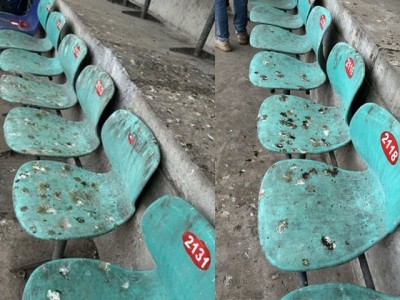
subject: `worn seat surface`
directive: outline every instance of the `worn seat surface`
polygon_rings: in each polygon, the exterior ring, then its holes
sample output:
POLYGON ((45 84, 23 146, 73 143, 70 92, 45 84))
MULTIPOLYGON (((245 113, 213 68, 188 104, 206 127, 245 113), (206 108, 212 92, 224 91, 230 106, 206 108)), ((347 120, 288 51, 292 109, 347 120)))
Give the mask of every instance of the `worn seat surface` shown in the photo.
POLYGON ((38 30, 40 26, 38 15, 37 11, 40 0, 34 0, 30 6, 23 15, 12 14, 16 12, 10 13, 0 12, 0 29, 7 29, 19 31, 33 36, 38 30))
MULTIPOLYGON (((9 29, 0 30, 0 49, 14 48, 19 49, 24 49, 29 51, 40 52, 45 52, 49 51, 53 48, 52 44, 50 40, 47 36, 44 38, 35 38, 25 33, 9 29)), ((55 0, 41 0, 38 6, 38 17, 41 25, 43 29, 46 28, 46 23, 49 15, 54 8, 55 0)))
POLYGON ((88 154, 95 150, 99 146, 100 142, 97 132, 97 125, 100 117, 105 107, 113 96, 115 88, 112 80, 108 73, 96 66, 87 66, 78 77, 76 87, 78 100, 84 113, 82 121, 77 122, 66 119, 52 113, 33 108, 20 107, 12 109, 8 114, 4 123, 4 134, 7 145, 15 152, 26 154, 59 157, 76 157, 88 154))
POLYGON ((160 157, 158 146, 150 130, 135 116, 123 110, 118 110, 109 117, 102 128, 102 140, 105 153, 111 164, 111 170, 107 173, 95 173, 70 165, 59 162, 42 160, 29 162, 21 166, 16 175, 13 186, 13 199, 15 212, 22 227, 30 234, 41 239, 57 239, 64 240, 78 238, 98 236, 106 233, 125 222, 132 216, 135 210, 135 202, 144 186, 158 165, 160 157))
MULTIPOLYGON (((3 71, 19 73, 27 73, 39 75, 53 76, 63 73, 62 65, 58 56, 50 57, 43 56, 37 53, 19 49, 5 49, 0 55, 0 67, 3 71)), ((58 12, 52 12, 49 17, 46 26, 46 30, 47 36, 51 43, 53 48, 57 49, 59 43, 60 33, 64 28, 66 21, 64 16, 58 12)))
POLYGON ((267 24, 283 28, 290 29, 298 29, 305 25, 306 23, 309 12, 313 4, 314 0, 310 2, 307 0, 298 0, 298 14, 290 14, 268 4, 264 4, 262 0, 254 1, 254 6, 250 12, 250 20, 257 23, 267 24))
MULTIPOLYGON (((151 205, 146 211, 143 217, 142 226, 144 239, 156 265, 154 269, 145 271, 129 270, 101 261, 89 259, 66 259, 49 262, 36 269, 29 279, 25 288, 23 296, 23 300, 44 299, 50 295, 59 296, 63 299, 79 299, 84 295, 86 299, 214 299, 215 287, 214 281, 215 273, 215 252, 214 229, 196 209, 182 199, 171 196, 164 196, 151 205), (202 250, 195 252, 201 263, 206 257, 210 261, 201 269, 196 265, 188 254, 182 239, 188 233, 196 237, 197 247, 202 250)), ((186 242, 191 247, 190 240, 186 242)))
POLYGON ((321 285, 313 285, 299 289, 288 294, 281 300, 318 300, 323 299, 348 300, 357 300, 361 299, 366 300, 397 300, 400 298, 385 294, 363 287, 355 285, 349 284, 323 284, 321 285))
POLYGON ((275 89, 298 90, 303 90, 314 89, 322 85, 326 81, 326 76, 323 70, 324 66, 324 60, 322 52, 322 42, 324 34, 331 24, 331 15, 327 9, 320 7, 316 7, 315 16, 314 21, 318 19, 318 23, 310 22, 310 31, 314 32, 310 36, 309 40, 316 55, 317 61, 312 63, 304 62, 285 54, 268 51, 259 52, 253 58, 250 63, 249 74, 250 81, 255 85, 261 87, 275 89), (319 19, 323 16, 324 21, 323 26, 320 26, 319 19))
POLYGON ((255 6, 257 5, 270 6, 280 9, 285 10, 290 10, 296 8, 298 0, 250 0, 249 3, 250 5, 255 6))
POLYGON ((3 100, 14 103, 53 109, 64 109, 69 108, 76 104, 77 99, 74 87, 74 82, 77 71, 82 61, 85 57, 87 53, 87 47, 84 41, 72 34, 68 34, 61 42, 58 54, 66 79, 66 83, 60 84, 47 80, 43 80, 43 77, 36 76, 25 76, 28 78, 23 78, 13 75, 3 75, 0 80, 0 96, 3 100))
POLYGON ((318 154, 332 151, 350 142, 350 134, 348 122, 348 114, 353 99, 364 79, 365 73, 365 67, 362 57, 349 45, 345 43, 338 43, 331 51, 327 63, 327 71, 332 87, 341 102, 336 106, 325 106, 308 99, 289 95, 275 95, 267 98, 260 107, 257 126, 259 142, 267 149, 271 151, 292 154, 318 154), (347 74, 346 66, 350 60, 352 62, 351 77, 347 74))
MULTIPOLYGON (((261 24, 256 26, 252 31, 250 37, 250 43, 253 48, 261 48, 266 50, 294 54, 303 54, 312 50, 312 45, 311 41, 315 37, 311 36, 316 33, 314 24, 318 24, 323 14, 319 14, 320 7, 315 7, 311 12, 306 23, 306 34, 302 35, 296 34, 288 30, 276 26, 261 24)), ((311 5, 307 2, 307 6, 299 6, 299 11, 301 7, 306 11, 307 15, 311 5)))
POLYGON ((391 133, 392 144, 400 138, 400 123, 381 107, 373 104, 366 104, 358 110, 352 120, 350 127, 351 139, 357 151, 368 167, 363 171, 350 171, 333 167, 320 162, 309 160, 285 160, 272 165, 263 178, 259 197, 258 224, 260 242, 268 260, 279 269, 290 271, 305 271, 334 266, 352 260, 371 247, 388 234, 395 230, 400 221, 400 215, 398 211, 400 186, 398 185, 400 174, 397 162, 398 149, 392 150, 391 157, 386 156, 381 136, 386 137, 385 131, 391 133), (395 159, 392 163, 388 158, 395 159))

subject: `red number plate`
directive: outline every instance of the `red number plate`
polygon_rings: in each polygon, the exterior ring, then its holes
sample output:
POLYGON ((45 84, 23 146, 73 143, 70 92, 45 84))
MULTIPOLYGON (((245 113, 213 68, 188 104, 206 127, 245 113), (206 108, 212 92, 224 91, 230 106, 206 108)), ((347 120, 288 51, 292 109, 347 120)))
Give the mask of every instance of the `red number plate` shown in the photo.
POLYGON ((96 92, 98 96, 102 96, 103 92, 104 92, 104 88, 102 83, 99 79, 96 83, 95 88, 96 92))
POLYGON ((325 15, 321 15, 320 18, 320 28, 323 29, 324 29, 325 24, 326 20, 326 16, 325 15))
POLYGON ((398 145, 396 140, 394 136, 389 132, 384 131, 381 135, 381 145, 386 157, 390 163, 390 164, 394 165, 397 163, 399 154, 398 149, 398 145))
POLYGON ((74 55, 76 59, 79 55, 80 53, 80 46, 78 45, 77 44, 74 48, 74 55))
POLYGON ((345 67, 346 73, 349 78, 352 78, 354 71, 354 60, 351 58, 347 58, 347 59, 345 63, 345 67))
POLYGON ((190 257, 195 265, 202 270, 207 270, 211 263, 211 258, 210 253, 208 249, 203 241, 198 239, 196 235, 190 232, 185 232, 182 237, 184 247, 187 253, 190 257))

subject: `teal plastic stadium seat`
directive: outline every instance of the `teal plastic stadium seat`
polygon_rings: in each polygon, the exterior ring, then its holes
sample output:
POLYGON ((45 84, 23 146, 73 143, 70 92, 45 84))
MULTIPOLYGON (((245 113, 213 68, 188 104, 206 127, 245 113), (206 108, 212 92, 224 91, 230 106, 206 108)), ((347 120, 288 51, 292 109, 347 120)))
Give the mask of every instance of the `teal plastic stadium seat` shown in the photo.
MULTIPOLYGON (((47 37, 38 39, 31 36, 27 34, 13 30, 8 29, 0 30, 0 49, 6 49, 10 48, 23 49, 30 51, 37 52, 45 52, 50 51, 53 47, 51 40, 47 37)), ((47 18, 54 8, 55 0, 41 0, 38 7, 38 17, 41 25, 43 29, 46 28, 47 18)))
POLYGON ((24 154, 59 157, 76 157, 88 154, 95 150, 99 146, 100 142, 97 132, 97 125, 101 115, 105 107, 113 96, 115 90, 113 81, 107 72, 98 67, 90 65, 85 68, 78 77, 76 85, 77 97, 83 112, 83 120, 77 122, 65 119, 55 114, 34 108, 22 107, 18 107, 9 111, 4 123, 4 136, 7 144, 13 151, 24 154))
POLYGON ((123 110, 118 110, 109 117, 103 126, 101 134, 104 151, 111 165, 111 170, 106 173, 94 173, 76 166, 54 161, 41 160, 28 162, 21 166, 16 175, 13 186, 13 199, 16 215, 22 227, 31 235, 41 239, 64 240, 98 236, 109 232, 127 221, 133 214, 135 210, 135 202, 143 188, 159 164, 160 156, 159 149, 153 134, 145 124, 132 114, 123 110))
MULTIPOLYGON (((54 76, 63 73, 62 65, 57 55, 54 57, 48 57, 22 49, 5 49, 0 56, 0 68, 4 71, 18 73, 28 73, 38 75, 54 76)), ((46 26, 47 37, 50 41, 53 47, 57 49, 59 42, 60 34, 64 27, 66 22, 65 18, 60 12, 52 12, 49 17, 46 26)))
POLYGON ((215 287, 215 238, 214 229, 197 210, 185 201, 177 197, 169 196, 164 196, 151 205, 146 211, 143 217, 142 226, 144 239, 156 265, 155 269, 143 271, 124 269, 118 266, 97 260, 89 259, 66 259, 49 262, 37 268, 30 277, 25 287, 23 295, 23 300, 46 299, 49 295, 60 296, 64 300, 82 299, 82 295, 87 299, 169 299, 173 300, 184 299, 214 299, 215 287), (187 247, 196 248, 193 255, 188 255, 187 247))
POLYGON ((291 95, 274 95, 266 99, 261 106, 258 116, 258 137, 261 144, 268 150, 279 153, 292 154, 318 154, 332 151, 350 142, 350 135, 348 123, 349 110, 354 97, 362 83, 365 75, 365 67, 363 59, 354 48, 345 43, 338 43, 331 51, 327 61, 327 72, 330 82, 340 101, 339 105, 331 107, 319 104, 311 100, 291 95))
POLYGON ((255 27, 251 32, 250 41, 251 46, 255 48, 261 48, 265 50, 285 53, 294 54, 303 54, 312 50, 311 40, 316 37, 312 36, 316 31, 313 24, 317 24, 320 22, 325 22, 321 18, 320 7, 315 7, 310 14, 306 24, 306 35, 299 35, 285 29, 275 26, 262 24, 255 27))
POLYGON ((255 6, 253 8, 250 12, 250 20, 257 23, 267 24, 283 28, 290 29, 298 29, 305 25, 311 8, 313 6, 314 0, 298 0, 298 14, 292 15, 294 14, 287 13, 277 8, 272 7, 264 4, 260 1, 255 2, 255 6))
POLYGON ((259 5, 268 6, 266 5, 271 6, 278 9, 286 10, 290 10, 296 8, 297 4, 297 0, 250 0, 249 3, 249 4, 253 6, 259 5))
POLYGON ((271 264, 280 269, 290 271, 306 271, 339 265, 357 257, 396 229, 400 221, 399 205, 400 177, 398 158, 398 141, 400 141, 400 123, 384 109, 374 104, 365 104, 355 113, 350 125, 350 134, 354 147, 367 166, 365 171, 350 171, 334 167, 317 161, 292 159, 281 161, 271 166, 263 178, 259 198, 258 221, 259 238, 262 248, 271 264))
POLYGON ((69 108, 75 105, 77 101, 74 85, 75 76, 81 63, 87 54, 87 47, 84 41, 79 38, 75 35, 69 33, 62 41, 59 48, 58 55, 60 61, 66 78, 66 82, 62 84, 58 84, 39 76, 29 76, 25 79, 18 76, 10 75, 3 75, 0 80, 0 98, 9 102, 51 109, 64 109, 69 108))
POLYGON ((322 85, 326 79, 326 75, 321 67, 324 63, 322 48, 322 41, 324 35, 331 23, 331 15, 328 10, 322 7, 315 7, 315 20, 318 22, 310 23, 308 27, 310 36, 309 40, 316 55, 318 61, 311 63, 304 62, 285 54, 268 51, 259 52, 253 58, 250 64, 249 77, 251 82, 256 86, 273 89, 298 90, 307 90, 314 89, 322 85), (320 22, 321 18, 325 21, 320 22))
POLYGON ((363 287, 355 285, 349 284, 324 284, 320 285, 314 285, 302 288, 292 292, 285 296, 282 300, 318 300, 322 299, 347 300, 396 300, 400 299, 400 297, 391 296, 363 287))

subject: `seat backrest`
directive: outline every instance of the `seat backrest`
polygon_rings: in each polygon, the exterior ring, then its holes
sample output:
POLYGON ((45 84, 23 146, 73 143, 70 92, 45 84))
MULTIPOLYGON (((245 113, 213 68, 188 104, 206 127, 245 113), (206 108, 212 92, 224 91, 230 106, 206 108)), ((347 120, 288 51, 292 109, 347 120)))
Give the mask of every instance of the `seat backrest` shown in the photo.
POLYGON ((58 49, 58 53, 57 54, 59 58, 68 82, 73 85, 77 71, 81 63, 87 54, 87 47, 86 43, 74 34, 67 34, 62 40, 60 45, 58 49))
POLYGON ((355 148, 368 167, 376 176, 379 181, 385 196, 381 200, 386 210, 387 217, 386 223, 388 230, 392 231, 396 228, 400 221, 400 163, 398 159, 399 155, 400 133, 400 122, 386 110, 378 105, 371 103, 367 103, 357 110, 351 121, 350 128, 350 133, 353 144, 355 148))
POLYGON ((115 180, 120 185, 128 199, 130 199, 133 205, 141 191, 158 166, 160 159, 160 154, 157 142, 151 130, 135 115, 125 110, 117 110, 107 119, 102 128, 101 134, 104 151, 111 165, 111 173, 115 180))
POLYGON ((64 27, 66 22, 64 15, 58 12, 52 12, 49 17, 46 26, 46 33, 54 48, 57 49, 59 42, 60 34, 64 27))
POLYGON ((48 17, 50 14, 54 9, 55 4, 55 0, 41 0, 38 6, 37 11, 38 17, 41 25, 44 30, 45 30, 48 17))
POLYGON ((95 131, 99 120, 99 119, 104 110, 104 109, 114 94, 115 89, 113 81, 109 74, 101 68, 93 65, 89 65, 78 76, 76 83, 76 92, 79 103, 84 114, 84 118, 90 123, 95 131))
POLYGON ((168 195, 166 195, 155 202, 147 208, 142 220, 142 229, 145 242, 156 264, 156 270, 171 299, 214 299, 215 289, 215 236, 214 229, 202 215, 192 206, 187 202, 180 198, 168 195))
POLYGON ((326 32, 329 28, 331 24, 332 20, 330 12, 326 9, 319 6, 315 6, 311 11, 306 24, 306 31, 307 37, 312 46, 318 61, 322 68, 324 59, 323 58, 322 44, 323 38, 326 32))
POLYGON ((365 75, 365 65, 362 57, 353 47, 346 43, 341 42, 336 44, 329 54, 327 62, 327 74, 330 82, 333 88, 338 95, 341 101, 340 105, 345 116, 347 116, 349 110, 352 102, 364 79, 365 75))
POLYGON ((311 8, 313 5, 315 1, 316 0, 298 0, 298 4, 297 9, 298 7, 298 12, 303 22, 303 24, 306 24, 311 8))

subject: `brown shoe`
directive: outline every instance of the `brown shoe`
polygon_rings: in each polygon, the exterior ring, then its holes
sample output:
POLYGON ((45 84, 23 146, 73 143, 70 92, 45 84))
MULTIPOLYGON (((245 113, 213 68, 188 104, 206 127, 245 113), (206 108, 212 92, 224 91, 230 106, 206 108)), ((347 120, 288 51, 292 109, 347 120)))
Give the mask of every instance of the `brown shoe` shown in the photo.
POLYGON ((229 52, 232 51, 232 47, 231 46, 228 39, 224 41, 223 41, 216 39, 215 42, 215 47, 225 52, 229 52))
POLYGON ((243 33, 238 33, 236 34, 237 36, 237 40, 240 45, 247 45, 249 42, 249 38, 247 34, 243 33))

